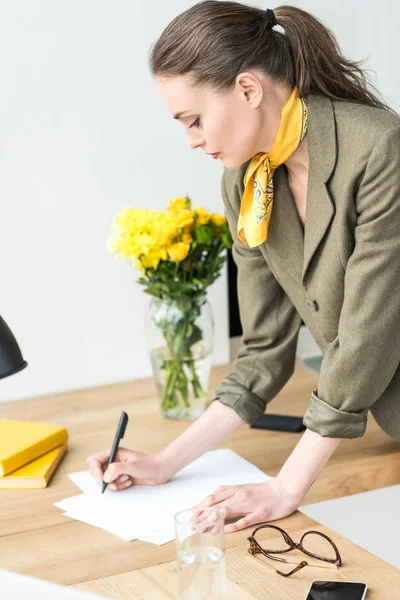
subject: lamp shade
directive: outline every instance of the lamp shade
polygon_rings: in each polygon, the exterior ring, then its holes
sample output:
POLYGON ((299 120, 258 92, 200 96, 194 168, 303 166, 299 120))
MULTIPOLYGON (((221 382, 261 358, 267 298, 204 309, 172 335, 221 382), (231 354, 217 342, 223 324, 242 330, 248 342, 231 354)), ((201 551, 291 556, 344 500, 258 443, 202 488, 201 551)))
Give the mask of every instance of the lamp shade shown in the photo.
POLYGON ((22 370, 27 366, 27 362, 23 358, 17 342, 13 334, 8 326, 0 315, 0 379, 7 377, 22 370))

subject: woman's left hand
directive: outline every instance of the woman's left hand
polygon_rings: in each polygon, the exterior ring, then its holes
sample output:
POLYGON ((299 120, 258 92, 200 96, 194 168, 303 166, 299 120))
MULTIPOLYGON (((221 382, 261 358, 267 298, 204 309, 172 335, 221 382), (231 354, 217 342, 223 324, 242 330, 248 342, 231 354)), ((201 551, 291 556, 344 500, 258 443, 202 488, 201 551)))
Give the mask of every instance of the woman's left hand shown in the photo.
MULTIPOLYGON (((194 509, 208 507, 212 507, 222 511, 225 520, 241 517, 237 522, 224 526, 224 532, 231 533, 261 522, 272 521, 286 517, 296 511, 302 499, 295 499, 275 478, 263 483, 249 484, 230 486, 220 486, 212 495, 207 497, 204 501, 194 507, 194 509)), ((196 515, 195 522, 199 523, 207 518, 207 513, 199 511, 196 515)))

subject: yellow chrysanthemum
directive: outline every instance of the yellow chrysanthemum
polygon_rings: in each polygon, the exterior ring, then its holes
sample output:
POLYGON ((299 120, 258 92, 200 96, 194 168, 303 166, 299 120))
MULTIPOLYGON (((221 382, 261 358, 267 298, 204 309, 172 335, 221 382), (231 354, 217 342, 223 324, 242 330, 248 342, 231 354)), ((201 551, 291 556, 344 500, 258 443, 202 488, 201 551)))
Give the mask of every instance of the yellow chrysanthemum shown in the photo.
POLYGON ((187 257, 190 248, 190 244, 182 242, 178 242, 178 243, 170 245, 167 250, 169 256, 172 260, 179 261, 183 261, 187 257))
POLYGON ((178 229, 170 215, 160 211, 143 209, 127 208, 116 216, 107 245, 109 250, 115 253, 122 259, 129 258, 135 268, 150 268, 157 269, 160 260, 169 260, 166 248, 179 233, 178 229))
POLYGON ((212 219, 217 225, 226 222, 224 218, 216 214, 211 214, 202 207, 191 210, 191 200, 185 196, 181 196, 170 201, 167 211, 160 211, 149 209, 125 208, 115 217, 110 235, 107 241, 108 250, 123 259, 128 258, 134 267, 140 269, 143 273, 148 269, 157 270, 160 262, 170 260, 181 262, 188 256, 193 238, 191 233, 196 225, 206 224, 212 219))
POLYGON ((186 210, 177 210, 170 213, 173 222, 177 229, 182 228, 186 231, 190 231, 193 227, 194 223, 194 219, 192 211, 186 210))
POLYGON ((191 205, 190 200, 189 198, 185 196, 181 196, 171 200, 167 206, 167 209, 171 211, 180 210, 189 210, 191 209, 191 205))
POLYGON ((194 210, 195 214, 197 214, 196 220, 196 224, 199 225, 207 224, 210 220, 211 216, 209 212, 204 209, 206 208, 199 206, 201 207, 196 207, 194 210))
POLYGON ((226 219, 221 215, 218 214, 218 213, 215 213, 211 214, 211 221, 217 226, 219 226, 226 223, 226 219))
POLYGON ((160 212, 156 222, 153 225, 154 229, 158 232, 158 245, 168 246, 172 241, 175 238, 179 235, 179 228, 171 214, 167 213, 160 212))
POLYGON ((193 228, 194 222, 193 214, 191 210, 191 202, 189 198, 185 196, 181 196, 170 201, 167 207, 168 213, 174 225, 178 229, 183 229, 187 232, 193 228))
POLYGON ((185 233, 182 234, 182 242, 189 244, 192 242, 192 237, 190 233, 185 232, 185 233))
POLYGON ((158 249, 156 248, 141 256, 140 260, 144 268, 147 268, 155 270, 157 269, 159 264, 160 260, 167 260, 168 258, 167 249, 163 248, 158 249))
POLYGON ((115 220, 112 226, 111 232, 107 240, 107 248, 110 253, 118 253, 120 239, 123 234, 123 229, 119 226, 116 225, 115 220))

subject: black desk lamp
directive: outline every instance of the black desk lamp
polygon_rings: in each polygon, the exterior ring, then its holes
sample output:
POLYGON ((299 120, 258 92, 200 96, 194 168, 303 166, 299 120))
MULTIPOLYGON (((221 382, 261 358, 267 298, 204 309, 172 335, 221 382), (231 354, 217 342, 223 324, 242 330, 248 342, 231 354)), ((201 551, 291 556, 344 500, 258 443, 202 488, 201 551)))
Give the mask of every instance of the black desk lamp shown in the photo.
POLYGON ((28 363, 23 358, 19 346, 13 334, 8 326, 0 315, 0 379, 10 376, 20 371, 26 367, 28 363))

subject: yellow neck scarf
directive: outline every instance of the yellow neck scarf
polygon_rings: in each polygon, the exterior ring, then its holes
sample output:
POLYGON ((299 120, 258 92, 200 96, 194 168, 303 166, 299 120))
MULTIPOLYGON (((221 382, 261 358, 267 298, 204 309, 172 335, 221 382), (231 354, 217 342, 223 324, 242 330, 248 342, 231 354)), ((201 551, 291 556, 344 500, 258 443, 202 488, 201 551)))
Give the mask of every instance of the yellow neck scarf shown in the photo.
POLYGON ((305 98, 299 98, 296 86, 282 111, 282 115, 280 127, 272 148, 269 153, 258 153, 251 160, 247 168, 243 181, 245 187, 241 203, 240 213, 237 226, 237 232, 240 240, 251 248, 263 243, 267 239, 268 227, 271 215, 273 199, 273 175, 278 166, 285 162, 298 146, 306 133, 308 112, 307 105, 305 98))

